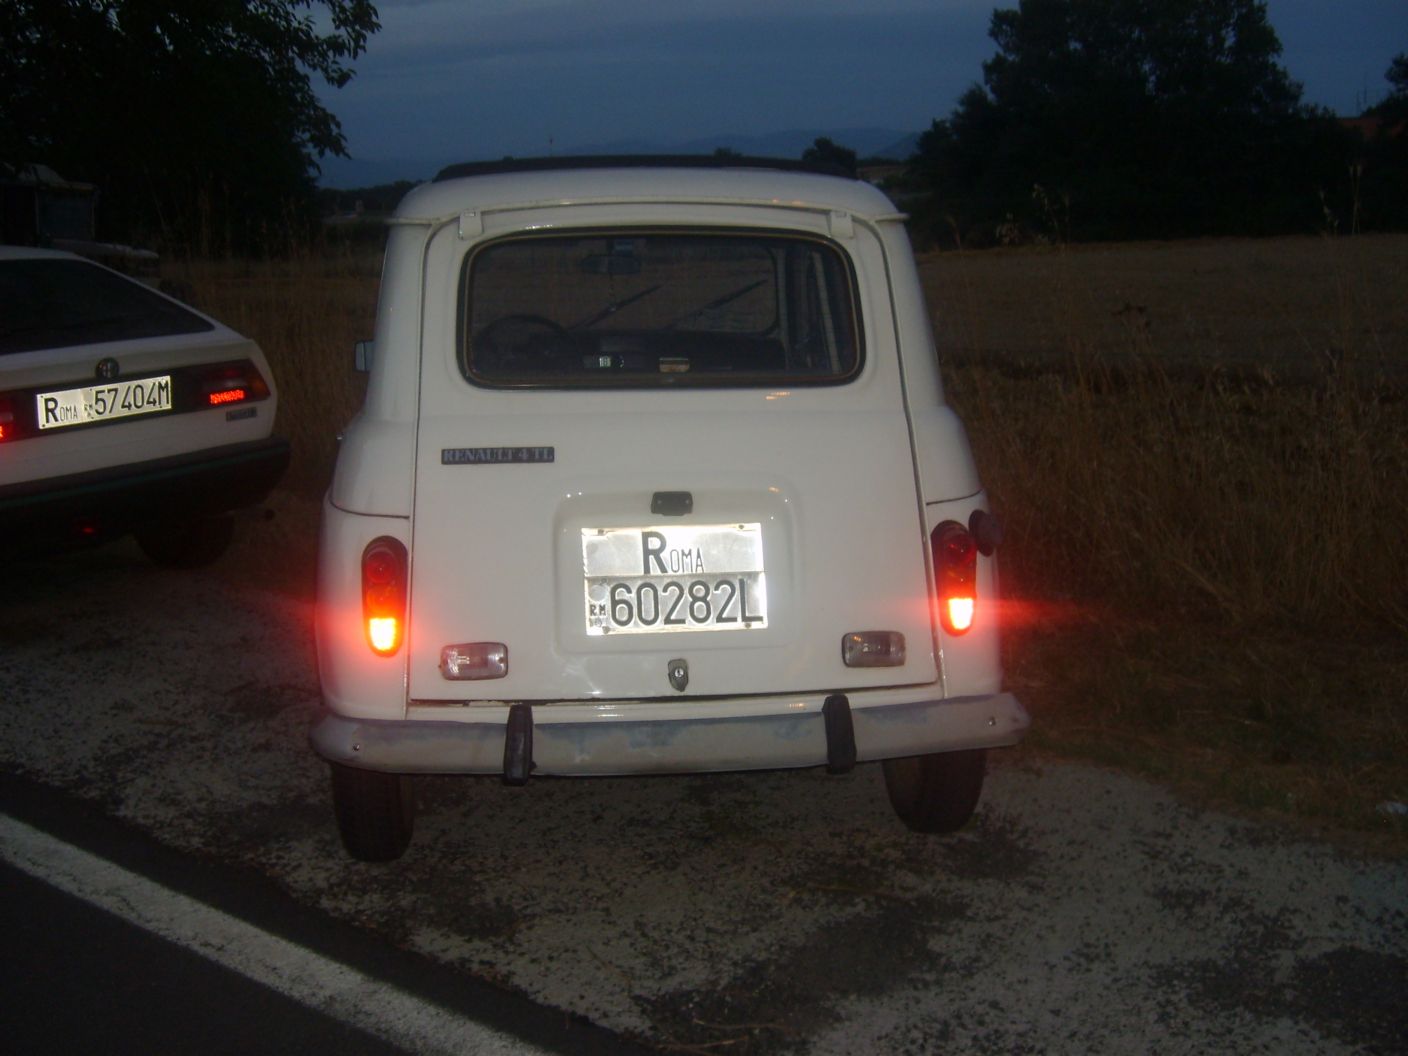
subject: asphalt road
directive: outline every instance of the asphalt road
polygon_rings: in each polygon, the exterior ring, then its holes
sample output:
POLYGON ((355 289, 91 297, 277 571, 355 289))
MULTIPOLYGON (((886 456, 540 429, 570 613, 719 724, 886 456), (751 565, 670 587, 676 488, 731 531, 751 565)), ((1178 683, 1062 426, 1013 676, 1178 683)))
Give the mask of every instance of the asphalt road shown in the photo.
POLYGON ((1258 825, 1190 808, 1159 788, 1111 771, 1072 765, 1016 765, 997 756, 975 824, 954 838, 911 835, 891 814, 876 766, 835 778, 818 771, 644 779, 536 780, 517 790, 488 779, 422 779, 416 837, 404 860, 374 867, 345 859, 333 828, 324 767, 305 746, 318 703, 309 604, 209 576, 170 573, 148 566, 129 545, 6 568, 0 611, 0 769, 84 802, 185 860, 218 867, 405 955, 440 964, 468 988, 490 986, 549 1019, 574 1019, 678 1052, 1400 1053, 1408 1032, 1408 863, 1360 860, 1258 825))
POLYGON ((233 1054, 238 1053, 289 1054, 334 1051, 352 1056, 398 1056, 399 1050, 179 946, 10 866, 0 866, 0 921, 9 955, 0 975, 5 980, 0 1022, 7 1051, 13 1054, 72 1053, 142 1054, 173 1053, 233 1054))

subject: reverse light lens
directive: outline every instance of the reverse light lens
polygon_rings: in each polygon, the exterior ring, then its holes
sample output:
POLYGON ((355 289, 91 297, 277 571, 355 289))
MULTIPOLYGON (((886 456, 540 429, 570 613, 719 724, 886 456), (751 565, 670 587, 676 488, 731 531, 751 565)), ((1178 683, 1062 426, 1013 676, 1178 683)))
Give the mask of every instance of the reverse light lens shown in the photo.
POLYGON ((377 655, 390 656, 398 651, 404 637, 407 591, 407 553, 404 544, 392 537, 381 537, 371 542, 364 551, 362 559, 362 592, 364 621, 368 645, 377 655))
POLYGON ((503 678, 508 674, 508 654, 506 645, 496 642, 480 642, 446 646, 441 650, 440 669, 443 677, 448 680, 479 680, 503 678))
POLYGON ((936 598, 941 626, 948 634, 961 635, 971 629, 975 618, 977 595, 977 546, 969 530, 956 522, 946 521, 937 526, 930 535, 934 563, 936 598))
POLYGON ((849 632, 843 639, 842 646, 843 662, 850 667, 895 667, 904 665, 906 652, 904 635, 900 632, 886 631, 849 632))

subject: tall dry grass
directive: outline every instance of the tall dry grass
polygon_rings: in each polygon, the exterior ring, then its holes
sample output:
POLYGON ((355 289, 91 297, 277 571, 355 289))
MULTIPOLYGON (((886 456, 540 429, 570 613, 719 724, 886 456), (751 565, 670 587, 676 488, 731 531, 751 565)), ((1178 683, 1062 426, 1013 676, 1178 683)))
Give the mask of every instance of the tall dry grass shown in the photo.
MULTIPOLYGON (((1026 292, 1024 326, 1047 336, 1039 354, 969 354, 944 368, 949 397, 967 423, 986 484, 1009 529, 1002 556, 1004 592, 1013 599, 1009 670, 1036 713, 1039 743, 1143 769, 1230 799, 1373 833, 1396 825, 1376 808, 1408 799, 1408 406, 1408 350, 1362 309, 1382 293, 1383 275, 1347 272, 1326 246, 1324 292, 1335 311, 1300 311, 1277 321, 1299 328, 1298 347, 1319 353, 1270 361, 1253 353, 1194 357, 1163 347, 1146 313, 1123 311, 1092 293, 1079 255, 1046 254, 1026 292)), ((1221 328, 1214 302, 1185 306, 1203 314, 1207 333, 1221 328)), ((1219 247, 1211 245, 1205 263, 1215 268, 1219 247)), ((977 329, 1002 324, 975 316, 977 329)))
POLYGON ((1028 374, 972 364, 949 371, 950 396, 970 427, 987 485, 1006 516, 1014 543, 1004 557, 1004 575, 1035 597, 1079 597, 1128 612, 1156 611, 1178 619, 1214 622, 1229 629, 1271 620, 1311 627, 1382 627, 1408 633, 1408 409, 1400 389, 1383 377, 1359 378, 1339 370, 1316 383, 1281 381, 1273 373, 1233 374, 1215 367, 1172 374, 1155 360, 1131 357, 1120 364, 1075 355, 1068 363, 1028 374))
POLYGON ((192 304, 258 342, 268 358, 279 388, 280 404, 275 431, 291 440, 292 458, 284 486, 304 496, 319 496, 327 485, 335 457, 337 433, 360 407, 365 393, 365 377, 352 370, 355 343, 372 337, 380 267, 379 250, 340 249, 308 250, 275 260, 186 260, 167 264, 163 277, 188 293, 192 304))

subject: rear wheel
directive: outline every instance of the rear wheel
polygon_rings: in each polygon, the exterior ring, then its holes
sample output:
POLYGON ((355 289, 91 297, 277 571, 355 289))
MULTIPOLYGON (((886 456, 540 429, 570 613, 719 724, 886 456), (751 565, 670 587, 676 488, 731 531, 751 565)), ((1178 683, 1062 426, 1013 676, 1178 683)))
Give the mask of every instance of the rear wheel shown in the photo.
POLYGON ((140 549, 155 563, 171 568, 190 569, 205 567, 215 562, 228 549, 233 537, 234 519, 230 515, 190 521, 149 525, 134 533, 140 549))
POLYGON ((911 830, 927 833, 946 833, 958 830, 972 817, 980 796, 985 774, 985 750, 977 749, 885 760, 882 767, 891 804, 899 816, 911 830))
POLYGON ((393 774, 359 769, 334 763, 331 770, 334 809, 342 842, 349 855, 361 861, 384 862, 399 858, 409 845, 414 825, 414 790, 411 775, 393 774))

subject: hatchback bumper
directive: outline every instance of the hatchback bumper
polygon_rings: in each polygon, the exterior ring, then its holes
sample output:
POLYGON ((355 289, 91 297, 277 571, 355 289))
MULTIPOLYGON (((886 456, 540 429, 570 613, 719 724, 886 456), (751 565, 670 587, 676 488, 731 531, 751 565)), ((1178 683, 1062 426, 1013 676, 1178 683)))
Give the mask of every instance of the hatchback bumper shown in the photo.
POLYGON ((132 464, 0 487, 0 549, 7 553, 60 549, 67 545, 119 536, 147 524, 176 522, 215 515, 262 502, 286 470, 290 454, 288 442, 278 437, 132 464))
POLYGON ((1028 727, 1030 718, 1012 693, 889 703, 866 701, 870 693, 788 700, 764 712, 749 707, 759 701, 724 702, 742 714, 716 706, 666 719, 630 717, 630 709, 649 705, 556 704, 487 706, 464 710, 454 719, 419 718, 390 721, 326 714, 310 733, 313 749, 330 762, 383 772, 501 774, 513 779, 533 774, 571 776, 706 772, 821 766, 844 769, 844 763, 1017 744, 1028 727), (525 717, 528 725, 526 746, 523 732, 525 717))

